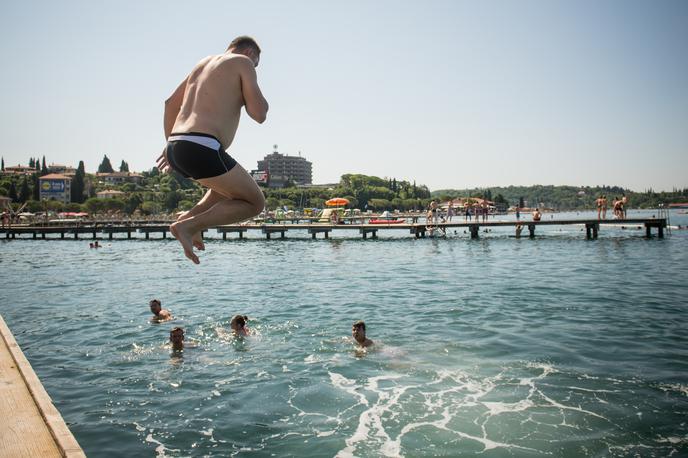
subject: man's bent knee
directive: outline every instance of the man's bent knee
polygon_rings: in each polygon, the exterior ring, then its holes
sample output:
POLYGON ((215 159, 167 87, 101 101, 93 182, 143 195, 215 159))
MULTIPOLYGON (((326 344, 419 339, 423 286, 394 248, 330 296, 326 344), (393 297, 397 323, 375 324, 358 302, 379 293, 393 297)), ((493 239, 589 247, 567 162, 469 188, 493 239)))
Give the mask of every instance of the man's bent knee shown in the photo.
POLYGON ((265 206, 265 198, 262 192, 262 190, 255 198, 248 202, 252 205, 252 210, 254 211, 254 215, 252 216, 255 216, 259 214, 264 210, 265 206))

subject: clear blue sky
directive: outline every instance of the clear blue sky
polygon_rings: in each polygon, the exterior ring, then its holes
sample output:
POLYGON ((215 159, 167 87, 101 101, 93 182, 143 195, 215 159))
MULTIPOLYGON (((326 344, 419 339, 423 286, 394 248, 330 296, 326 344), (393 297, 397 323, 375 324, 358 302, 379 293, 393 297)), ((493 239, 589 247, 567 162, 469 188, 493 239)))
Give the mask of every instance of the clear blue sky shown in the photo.
POLYGON ((202 56, 224 52, 231 39, 240 34, 252 34, 264 49, 257 76, 271 107, 266 124, 257 125, 244 115, 230 153, 249 170, 277 144, 281 153, 304 156, 313 163, 315 183, 336 182, 343 173, 359 173, 417 181, 433 189, 543 184, 595 185, 614 184, 637 190, 688 187, 688 2, 683 0, 477 1, 227 1, 6 1, 0 16, 0 82, 4 92, 0 109, 0 153, 6 165, 27 164, 29 157, 46 156, 48 162, 75 165, 84 159, 87 171, 93 171, 106 153, 116 168, 124 158, 133 170, 150 169, 164 145, 162 126, 163 101, 202 56))

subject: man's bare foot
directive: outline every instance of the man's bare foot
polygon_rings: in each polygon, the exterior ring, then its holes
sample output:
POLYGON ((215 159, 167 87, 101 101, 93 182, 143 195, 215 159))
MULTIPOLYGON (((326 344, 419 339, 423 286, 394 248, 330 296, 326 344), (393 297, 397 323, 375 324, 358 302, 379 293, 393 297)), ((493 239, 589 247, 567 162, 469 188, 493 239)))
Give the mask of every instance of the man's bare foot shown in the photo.
MULTIPOLYGON (((201 232, 198 232, 193 235, 192 240, 192 244, 197 250, 204 251, 205 249, 204 243, 203 241, 201 232)), ((180 222, 188 218, 189 210, 184 212, 180 213, 177 219, 177 222, 180 222)))
POLYGON ((203 251, 205 250, 204 241, 203 243, 201 232, 196 232, 192 237, 192 243, 194 247, 198 250, 203 251))
POLYGON ((186 231, 183 226, 183 222, 176 222, 170 225, 170 231, 174 236, 178 240, 182 246, 186 257, 196 264, 200 264, 200 261, 193 251, 193 247, 192 238, 193 234, 186 231))

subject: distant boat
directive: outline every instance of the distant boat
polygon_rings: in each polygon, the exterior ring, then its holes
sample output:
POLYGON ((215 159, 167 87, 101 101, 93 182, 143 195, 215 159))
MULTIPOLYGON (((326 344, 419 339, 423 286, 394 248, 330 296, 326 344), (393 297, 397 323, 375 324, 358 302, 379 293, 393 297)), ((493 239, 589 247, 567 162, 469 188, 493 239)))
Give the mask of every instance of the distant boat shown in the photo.
POLYGON ((400 219, 396 218, 389 213, 389 211, 384 211, 379 217, 368 220, 368 224, 402 224, 407 221, 404 219, 400 219))
POLYGON ((688 209, 688 202, 683 202, 685 203, 674 203, 668 204, 668 207, 674 209, 680 208, 681 209, 688 209))

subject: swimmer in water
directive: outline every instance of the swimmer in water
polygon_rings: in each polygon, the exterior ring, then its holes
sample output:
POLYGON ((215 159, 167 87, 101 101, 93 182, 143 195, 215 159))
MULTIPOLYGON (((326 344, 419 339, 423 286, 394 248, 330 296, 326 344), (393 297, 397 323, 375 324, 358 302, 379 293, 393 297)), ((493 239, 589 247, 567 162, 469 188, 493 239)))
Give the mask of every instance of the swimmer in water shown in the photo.
POLYGON ((359 346, 363 347, 368 347, 373 345, 373 341, 366 337, 366 326, 364 321, 360 320, 353 323, 352 328, 352 336, 359 346))
POLYGON ((152 299, 149 303, 150 309, 154 316, 150 320, 158 323, 172 319, 172 316, 168 309, 162 309, 160 300, 156 299, 152 299))
POLYGON ((230 326, 236 336, 249 336, 249 330, 246 324, 249 318, 245 315, 236 315, 231 319, 230 326))
POLYGON ((179 327, 175 327, 170 331, 170 335, 169 339, 171 344, 174 351, 183 351, 184 347, 184 332, 183 328, 179 327))

